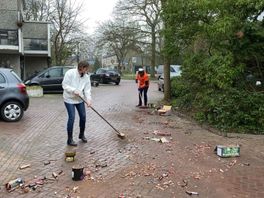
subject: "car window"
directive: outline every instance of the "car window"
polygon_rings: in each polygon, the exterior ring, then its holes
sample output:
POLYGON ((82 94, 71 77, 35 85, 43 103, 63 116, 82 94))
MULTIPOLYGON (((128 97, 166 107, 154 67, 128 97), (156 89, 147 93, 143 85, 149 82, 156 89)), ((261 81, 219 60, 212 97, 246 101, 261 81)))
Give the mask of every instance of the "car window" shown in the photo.
POLYGON ((173 72, 179 72, 180 68, 178 67, 170 67, 170 71, 173 72))
POLYGON ((11 71, 12 75, 20 82, 22 82, 19 76, 13 71, 11 71))
POLYGON ((98 69, 96 73, 98 74, 102 74, 106 72, 105 71, 104 69, 98 69))
POLYGON ((0 76, 0 85, 2 83, 6 83, 6 81, 3 75, 1 73, 0 76))
POLYGON ((63 69, 63 76, 64 76, 66 72, 70 69, 72 68, 66 67, 64 68, 63 69))
POLYGON ((61 77, 61 68, 53 68, 55 69, 50 69, 49 71, 44 74, 44 76, 49 76, 54 78, 55 77, 61 77))

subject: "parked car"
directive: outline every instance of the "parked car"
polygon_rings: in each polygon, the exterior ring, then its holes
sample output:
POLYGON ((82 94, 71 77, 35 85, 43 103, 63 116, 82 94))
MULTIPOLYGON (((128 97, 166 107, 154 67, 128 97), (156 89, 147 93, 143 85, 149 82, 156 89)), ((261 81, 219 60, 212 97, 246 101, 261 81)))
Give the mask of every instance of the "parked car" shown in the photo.
POLYGON ((118 86, 121 80, 121 76, 119 72, 117 70, 113 69, 103 68, 98 68, 96 72, 90 75, 92 81, 95 81, 104 84, 110 83, 114 83, 118 86))
POLYGON ((26 87, 21 80, 17 75, 12 69, 4 68, 0 68, 0 111, 1 117, 4 121, 11 122, 19 121, 23 116, 29 105, 29 97, 26 90, 26 87))
POLYGON ((30 78, 24 81, 27 86, 40 86, 43 88, 43 92, 46 93, 59 93, 63 92, 62 84, 63 78, 66 72, 70 69, 75 68, 74 66, 55 66, 48 68, 43 71, 40 72, 30 78))
MULTIPOLYGON (((170 79, 172 79, 174 77, 181 76, 181 72, 180 65, 171 65, 170 75, 170 79)), ((162 73, 159 78, 158 81, 158 90, 160 91, 164 91, 164 73, 162 73)))
MULTIPOLYGON (((164 72, 164 66, 163 65, 159 65, 156 70, 156 78, 159 79, 160 77, 164 72)), ((174 74, 172 73, 177 72, 180 70, 180 65, 170 65, 170 71, 173 76, 174 74)))

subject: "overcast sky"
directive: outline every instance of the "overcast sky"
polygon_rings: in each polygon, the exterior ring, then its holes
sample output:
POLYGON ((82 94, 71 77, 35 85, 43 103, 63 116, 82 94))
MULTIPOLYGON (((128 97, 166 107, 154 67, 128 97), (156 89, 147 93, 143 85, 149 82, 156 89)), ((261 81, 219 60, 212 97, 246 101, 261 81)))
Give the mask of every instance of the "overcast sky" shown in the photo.
POLYGON ((118 0, 75 0, 78 2, 83 2, 82 15, 87 20, 86 25, 87 23, 87 31, 88 33, 92 33, 95 29, 99 22, 102 22, 110 18, 112 12, 114 7, 118 0))

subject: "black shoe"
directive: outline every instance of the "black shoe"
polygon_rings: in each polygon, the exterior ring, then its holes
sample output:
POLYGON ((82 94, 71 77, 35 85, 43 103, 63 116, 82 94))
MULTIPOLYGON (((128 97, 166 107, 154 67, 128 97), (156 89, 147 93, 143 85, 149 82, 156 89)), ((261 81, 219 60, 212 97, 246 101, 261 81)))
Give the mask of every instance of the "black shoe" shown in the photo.
POLYGON ((83 135, 84 136, 79 136, 79 139, 83 140, 82 141, 82 142, 87 143, 87 140, 85 136, 83 135))
POLYGON ((67 144, 70 146, 77 146, 77 143, 75 142, 71 139, 67 141, 67 144))

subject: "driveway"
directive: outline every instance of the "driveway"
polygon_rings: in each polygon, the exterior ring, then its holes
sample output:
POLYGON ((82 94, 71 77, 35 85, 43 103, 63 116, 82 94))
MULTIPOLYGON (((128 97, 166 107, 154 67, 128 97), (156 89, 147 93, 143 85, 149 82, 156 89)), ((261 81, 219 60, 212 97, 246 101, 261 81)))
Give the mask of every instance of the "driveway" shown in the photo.
MULTIPOLYGON (((87 109, 87 123, 86 136, 89 142, 85 144, 78 141, 78 148, 73 148, 66 145, 66 133, 65 129, 67 116, 61 95, 46 95, 40 98, 31 98, 31 104, 23 119, 17 123, 10 123, 0 122, 0 167, 1 197, 152 197, 190 197, 186 192, 193 192, 198 193, 200 197, 264 197, 264 176, 263 164, 264 160, 264 136, 240 135, 231 135, 227 138, 219 135, 214 131, 202 127, 190 119, 175 111, 171 116, 159 116, 154 109, 139 109, 135 107, 138 101, 136 84, 132 81, 122 80, 119 86, 111 85, 102 85, 93 88, 93 106, 99 112, 116 128, 126 134, 126 139, 122 140, 117 137, 114 130, 110 127, 96 114, 91 109, 87 109), (27 182, 37 180, 45 176, 47 180, 28 191, 19 188, 10 193, 6 192, 4 184, 11 180, 19 177, 27 182), (240 144, 241 156, 236 158, 221 158, 214 154, 214 147, 218 145, 240 144), (83 181, 72 181, 71 176, 73 166, 85 167, 88 175, 83 181), (77 153, 74 162, 65 162, 65 152, 73 150, 77 153), (170 142, 164 143, 153 141, 163 137, 170 142), (30 164, 30 167, 21 170, 19 166, 30 164), (167 136, 158 136, 162 134, 167 136)), ((152 82, 149 92, 149 102, 155 102, 162 99, 162 93, 158 92, 156 83, 152 82)), ((78 133, 78 115, 75 122, 74 137, 77 141, 78 133)))

